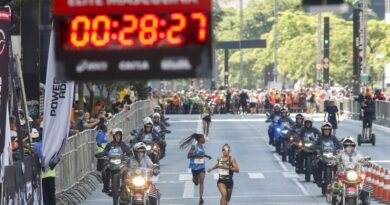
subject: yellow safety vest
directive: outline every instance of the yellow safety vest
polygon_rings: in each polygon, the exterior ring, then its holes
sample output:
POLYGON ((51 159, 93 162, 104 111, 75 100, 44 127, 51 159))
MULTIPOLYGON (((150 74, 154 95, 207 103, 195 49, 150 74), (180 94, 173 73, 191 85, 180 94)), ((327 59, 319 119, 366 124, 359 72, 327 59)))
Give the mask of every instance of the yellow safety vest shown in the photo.
POLYGON ((103 146, 100 147, 96 145, 95 154, 99 154, 99 153, 103 152, 107 144, 108 143, 100 144, 103 146))
POLYGON ((49 167, 49 170, 45 172, 46 171, 42 171, 41 176, 41 178, 56 177, 56 174, 54 169, 50 169, 49 167))

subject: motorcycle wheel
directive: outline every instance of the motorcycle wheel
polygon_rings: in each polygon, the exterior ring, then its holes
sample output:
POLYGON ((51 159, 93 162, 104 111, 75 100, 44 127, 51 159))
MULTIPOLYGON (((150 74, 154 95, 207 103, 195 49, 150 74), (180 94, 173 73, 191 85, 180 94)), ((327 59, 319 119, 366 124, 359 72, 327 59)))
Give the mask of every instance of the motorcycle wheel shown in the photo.
POLYGON ((275 141, 275 151, 280 154, 281 152, 281 144, 279 140, 278 139, 274 139, 275 141))
POLYGON ((356 201, 357 203, 357 198, 347 198, 346 201, 346 205, 356 205, 357 204, 356 201))
POLYGON ((310 182, 312 171, 311 158, 310 156, 306 156, 305 163, 305 180, 306 182, 310 182))
POLYGON ((119 190, 120 184, 119 186, 120 181, 119 183, 119 178, 118 174, 114 174, 112 177, 112 191, 113 205, 118 205, 119 199, 119 190))
POLYGON ((359 133, 357 137, 358 145, 359 146, 361 146, 362 139, 362 135, 360 134, 359 133))
POLYGON ((372 134, 371 137, 371 141, 373 146, 375 146, 376 141, 376 137, 375 134, 372 134))
POLYGON ((285 141, 283 141, 282 146, 283 151, 282 152, 282 160, 284 163, 287 159, 287 142, 285 141))

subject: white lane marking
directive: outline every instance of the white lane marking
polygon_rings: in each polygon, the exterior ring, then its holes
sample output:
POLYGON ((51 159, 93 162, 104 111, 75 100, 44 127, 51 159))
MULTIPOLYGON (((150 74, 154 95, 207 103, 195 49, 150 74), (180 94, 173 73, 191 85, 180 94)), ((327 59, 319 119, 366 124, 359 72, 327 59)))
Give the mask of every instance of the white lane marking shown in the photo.
POLYGON ((159 176, 153 176, 151 180, 152 182, 157 183, 159 179, 159 176))
POLYGON ((284 172, 282 173, 285 178, 299 178, 299 175, 295 174, 297 173, 291 172, 284 172))
POLYGON ((179 177, 179 181, 192 181, 192 175, 190 174, 180 174, 179 177))
MULTIPOLYGON (((234 192, 232 198, 267 198, 272 197, 270 198, 283 197, 307 197, 307 195, 260 195, 256 194, 242 195, 234 195, 234 192)), ((178 197, 163 197, 160 199, 165 200, 179 200, 184 198, 178 197)), ((214 196, 203 196, 204 199, 220 199, 220 195, 216 195, 214 196)), ((289 204, 291 204, 290 202, 289 204)))
POLYGON ((390 160, 374 160, 370 162, 379 163, 390 163, 390 160))
POLYGON ((194 185, 192 181, 186 181, 184 185, 183 197, 181 198, 194 198, 194 185))
POLYGON ((292 180, 293 180, 295 184, 296 184, 305 196, 311 195, 309 193, 303 185, 299 182, 297 178, 293 178, 292 180))
POLYGON ((285 172, 289 171, 288 170, 288 169, 283 163, 279 157, 278 154, 274 153, 273 155, 274 157, 280 165, 285 172))
POLYGON ((249 178, 254 179, 264 179, 265 178, 263 174, 260 172, 254 172, 252 173, 248 173, 249 177, 249 178))
POLYGON ((194 121, 198 123, 197 124, 196 132, 200 134, 203 134, 203 127, 202 122, 203 121, 199 120, 194 121))

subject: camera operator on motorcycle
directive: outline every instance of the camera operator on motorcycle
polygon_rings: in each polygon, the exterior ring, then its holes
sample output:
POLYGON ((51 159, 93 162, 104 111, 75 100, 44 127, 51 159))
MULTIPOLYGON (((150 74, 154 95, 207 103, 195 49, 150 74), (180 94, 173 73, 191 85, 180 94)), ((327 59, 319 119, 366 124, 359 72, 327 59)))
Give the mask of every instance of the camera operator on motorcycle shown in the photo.
MULTIPOLYGON (((304 121, 304 126, 301 130, 300 133, 299 140, 304 141, 310 141, 314 143, 316 143, 318 139, 318 138, 321 134, 319 130, 313 126, 314 121, 313 120, 311 117, 306 117, 304 121)), ((300 151, 299 153, 298 151, 297 157, 296 172, 299 173, 304 173, 304 168, 303 170, 304 162, 304 154, 306 154, 302 151, 300 151)))
MULTIPOLYGON (((114 128, 112 131, 113 137, 113 141, 107 144, 102 152, 96 155, 96 157, 102 157, 107 156, 110 150, 116 147, 120 147, 123 153, 129 156, 131 156, 131 150, 122 140, 123 130, 120 128, 114 128)), ((110 184, 111 174, 109 169, 106 169, 102 174, 102 178, 104 186, 102 192, 110 194, 110 184)))
POLYGON ((270 145, 274 144, 273 131, 275 117, 280 118, 281 115, 280 110, 280 106, 279 104, 275 104, 273 109, 273 113, 271 113, 266 121, 267 122, 271 122, 271 123, 268 128, 269 142, 270 145))
MULTIPOLYGON (((139 142, 133 145, 133 155, 129 160, 128 166, 129 170, 128 176, 130 172, 135 170, 144 168, 151 169, 154 176, 158 176, 160 172, 160 168, 154 164, 153 164, 151 159, 150 159, 146 153, 146 146, 143 142, 139 142)), ((150 182, 151 184, 148 195, 149 199, 149 203, 147 204, 153 205, 157 205, 159 201, 160 195, 159 191, 156 186, 153 182, 150 182)), ((129 193, 125 190, 129 190, 125 187, 120 196, 120 201, 122 202, 127 201, 125 202, 129 201, 129 193)), ((131 183, 130 176, 126 177, 129 181, 125 183, 131 183)))
MULTIPOLYGON (((342 145, 344 149, 338 156, 337 163, 338 161, 338 172, 342 172, 348 169, 353 169, 359 166, 356 165, 362 164, 364 166, 370 166, 370 163, 355 149, 356 145, 356 143, 353 137, 351 136, 347 136, 349 137, 345 137, 342 141, 342 145)), ((360 194, 360 200, 362 201, 362 205, 369 205, 370 203, 368 198, 369 194, 369 192, 362 190, 360 194)), ((362 171, 364 170, 359 170, 362 171)))
MULTIPOLYGON (((314 168, 315 172, 314 179, 316 180, 317 186, 321 187, 324 183, 323 184, 323 180, 329 180, 326 183, 330 184, 331 179, 325 179, 325 177, 323 177, 323 172, 325 171, 325 167, 327 166, 326 162, 321 159, 323 153, 330 153, 334 154, 334 156, 343 148, 341 142, 333 135, 332 134, 332 124, 328 122, 325 122, 321 127, 321 133, 322 133, 318 140, 316 145, 317 149, 317 154, 318 154, 317 158, 313 164, 317 167, 314 168)), ((334 173, 336 171, 335 169, 331 171, 334 173)))
POLYGON ((160 145, 162 153, 162 157, 166 156, 165 155, 166 145, 165 137, 165 134, 168 134, 172 132, 168 130, 167 130, 164 124, 161 123, 160 118, 160 114, 158 113, 154 113, 153 116, 153 130, 159 134, 161 138, 161 140, 160 138, 161 143, 160 145))

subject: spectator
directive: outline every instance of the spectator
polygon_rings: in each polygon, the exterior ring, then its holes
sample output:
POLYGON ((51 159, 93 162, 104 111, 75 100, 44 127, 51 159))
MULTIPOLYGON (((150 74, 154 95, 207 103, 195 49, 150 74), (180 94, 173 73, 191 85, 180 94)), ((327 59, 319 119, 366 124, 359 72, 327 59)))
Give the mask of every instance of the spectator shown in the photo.
POLYGON ((100 121, 96 119, 90 119, 90 113, 88 112, 84 112, 80 117, 78 120, 77 125, 77 127, 80 133, 86 129, 92 129, 97 125, 98 125, 100 121))

